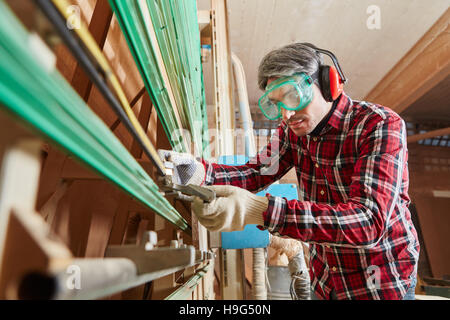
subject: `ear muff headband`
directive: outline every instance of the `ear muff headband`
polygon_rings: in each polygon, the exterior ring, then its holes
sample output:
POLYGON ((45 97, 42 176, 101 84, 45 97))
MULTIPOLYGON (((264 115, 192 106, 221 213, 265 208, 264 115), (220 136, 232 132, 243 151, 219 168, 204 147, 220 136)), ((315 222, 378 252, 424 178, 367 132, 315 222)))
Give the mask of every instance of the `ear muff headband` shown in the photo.
POLYGON ((337 99, 343 91, 343 85, 347 82, 347 78, 345 77, 339 64, 337 59, 333 53, 327 50, 317 48, 307 43, 303 43, 303 45, 307 46, 314 50, 316 54, 320 53, 325 54, 329 56, 333 62, 334 66, 321 65, 319 68, 319 79, 321 90, 323 96, 326 101, 331 102, 337 99))

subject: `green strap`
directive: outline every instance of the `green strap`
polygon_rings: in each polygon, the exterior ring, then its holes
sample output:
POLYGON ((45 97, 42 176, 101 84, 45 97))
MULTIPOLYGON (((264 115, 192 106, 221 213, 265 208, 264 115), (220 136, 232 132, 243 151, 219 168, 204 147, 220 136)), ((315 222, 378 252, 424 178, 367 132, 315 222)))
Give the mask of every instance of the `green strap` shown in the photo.
POLYGON ((128 151, 103 122, 84 102, 61 75, 55 70, 49 72, 45 70, 36 58, 39 53, 30 51, 29 44, 30 35, 5 3, 4 0, 0 0, 0 108, 10 113, 29 124, 39 133, 50 139, 93 169, 163 217, 183 230, 188 232, 190 228, 186 221, 158 191, 158 187, 128 151))
POLYGON ((208 128, 201 59, 200 36, 197 15, 196 1, 192 0, 181 1, 169 0, 146 0, 158 44, 173 93, 176 105, 171 105, 168 94, 156 57, 155 51, 148 34, 139 1, 133 0, 110 0, 110 4, 116 15, 145 84, 152 99, 172 147, 178 152, 187 152, 186 148, 180 143, 181 135, 173 134, 184 129, 190 132, 197 153, 206 158, 210 158, 208 128), (176 120, 174 110, 178 110, 181 120, 181 128, 176 120))

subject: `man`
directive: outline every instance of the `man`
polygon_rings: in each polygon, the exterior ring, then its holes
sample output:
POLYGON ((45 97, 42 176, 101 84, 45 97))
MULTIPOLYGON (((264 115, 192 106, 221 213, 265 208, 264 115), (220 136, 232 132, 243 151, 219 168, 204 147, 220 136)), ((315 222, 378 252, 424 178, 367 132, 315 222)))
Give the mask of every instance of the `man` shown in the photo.
POLYGON ((265 56, 260 64, 258 77, 259 87, 266 91, 259 101, 259 107, 268 119, 282 118, 281 124, 265 149, 244 166, 227 166, 195 160, 192 156, 171 153, 180 182, 215 186, 207 187, 216 191, 217 199, 207 204, 196 198, 192 207, 200 222, 208 229, 219 231, 241 230, 247 224, 257 224, 265 227, 273 234, 291 237, 309 243, 311 287, 319 299, 413 299, 419 251, 419 244, 409 210, 406 132, 404 121, 393 111, 383 106, 365 102, 354 101, 342 91, 343 76, 335 56, 310 44, 297 43, 272 51, 265 56), (300 201, 271 196, 260 197, 253 194, 281 178, 294 165, 298 180, 300 201), (321 52, 331 56, 338 70, 323 65, 321 52))

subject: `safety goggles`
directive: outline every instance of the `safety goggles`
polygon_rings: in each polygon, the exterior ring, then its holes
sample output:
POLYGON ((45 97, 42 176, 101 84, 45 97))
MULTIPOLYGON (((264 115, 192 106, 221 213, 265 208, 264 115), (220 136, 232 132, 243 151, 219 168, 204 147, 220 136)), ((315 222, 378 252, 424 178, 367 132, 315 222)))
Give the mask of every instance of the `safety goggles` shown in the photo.
POLYGON ((258 104, 265 117, 271 120, 275 120, 281 118, 281 108, 288 110, 296 111, 304 109, 313 100, 313 89, 312 87, 313 81, 311 77, 304 73, 299 73, 291 76, 283 77, 275 80, 268 85, 264 94, 259 100, 258 104))

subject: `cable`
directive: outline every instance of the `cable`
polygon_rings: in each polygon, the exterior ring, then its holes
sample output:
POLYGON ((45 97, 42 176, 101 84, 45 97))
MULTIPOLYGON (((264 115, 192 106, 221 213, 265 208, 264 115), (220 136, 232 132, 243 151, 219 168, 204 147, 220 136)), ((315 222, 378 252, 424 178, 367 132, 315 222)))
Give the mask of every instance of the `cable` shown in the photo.
POLYGON ((164 166, 153 145, 149 140, 133 112, 121 87, 118 80, 109 66, 103 54, 85 26, 82 24, 80 29, 76 29, 74 33, 67 28, 64 14, 68 19, 68 14, 63 8, 68 5, 66 1, 52 0, 52 2, 45 0, 34 0, 45 15, 54 25, 63 40, 93 82, 95 83, 99 90, 132 135, 138 142, 146 154, 156 167, 160 175, 165 175, 164 166), (84 50, 79 41, 84 44, 98 64, 101 70, 98 70, 84 50), (101 71, 113 88, 121 103, 116 98, 111 91, 106 82, 100 75, 101 71))

